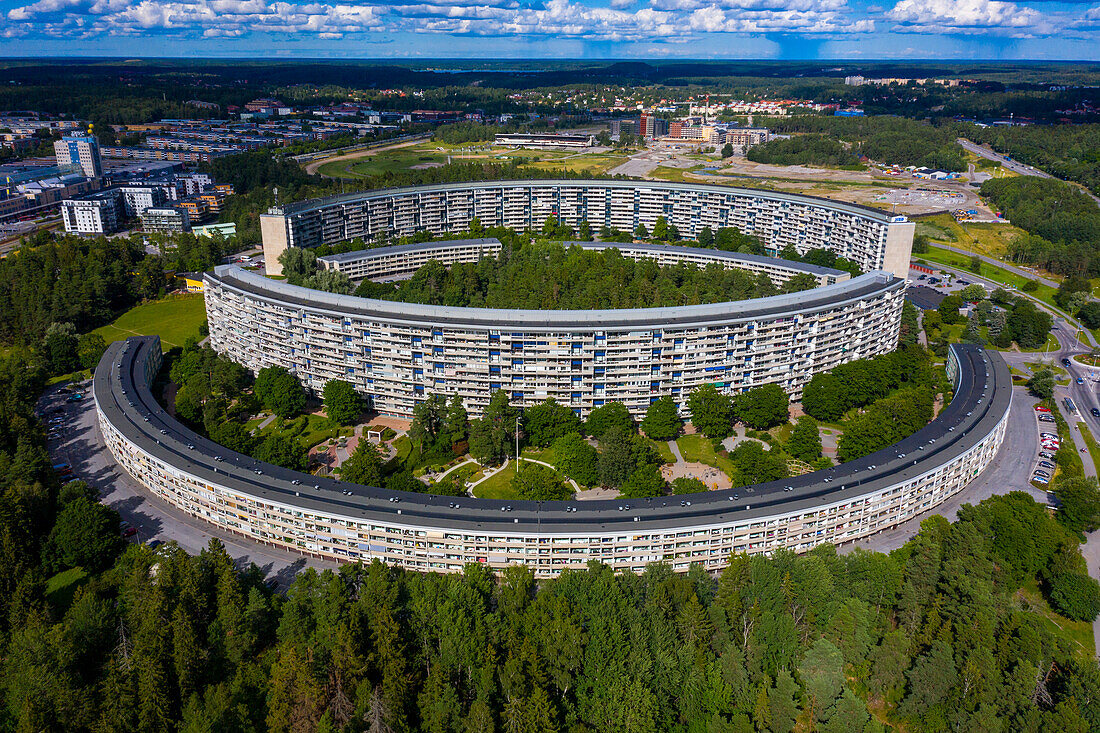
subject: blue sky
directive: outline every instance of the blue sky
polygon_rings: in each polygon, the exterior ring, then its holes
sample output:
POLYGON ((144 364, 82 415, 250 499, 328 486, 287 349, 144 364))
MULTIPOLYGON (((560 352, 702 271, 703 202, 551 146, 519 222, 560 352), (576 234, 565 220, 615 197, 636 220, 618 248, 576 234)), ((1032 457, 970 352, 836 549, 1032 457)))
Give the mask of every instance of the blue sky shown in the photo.
POLYGON ((272 58, 339 57, 387 57, 578 58, 899 59, 1100 59, 1100 0, 1069 2, 983 0, 631 0, 0 0, 0 56, 67 55, 225 57, 261 54, 272 58))

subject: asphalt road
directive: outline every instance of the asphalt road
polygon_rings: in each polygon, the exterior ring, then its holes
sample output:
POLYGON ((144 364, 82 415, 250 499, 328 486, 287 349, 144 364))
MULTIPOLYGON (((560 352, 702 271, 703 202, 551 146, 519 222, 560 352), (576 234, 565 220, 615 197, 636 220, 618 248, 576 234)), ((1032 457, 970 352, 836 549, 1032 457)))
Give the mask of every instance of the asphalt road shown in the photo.
MULTIPOLYGON (((1020 175, 1032 176, 1049 179, 1055 177, 1046 172, 1015 160, 1011 160, 1006 156, 997 153, 987 147, 978 145, 963 138, 958 138, 957 142, 963 148, 984 158, 998 162, 1004 168, 1020 175)), ((1078 188, 1100 205, 1100 199, 1082 186, 1078 188)))
POLYGON ((321 569, 337 567, 335 563, 326 562, 273 548, 220 531, 209 523, 194 518, 162 501, 141 486, 119 467, 104 445, 95 416, 95 407, 90 395, 77 404, 67 404, 62 393, 51 387, 38 404, 47 410, 60 405, 64 408, 61 439, 49 442, 50 455, 57 462, 68 462, 73 468, 74 477, 85 481, 99 490, 102 501, 118 511, 123 519, 139 531, 132 541, 149 542, 153 540, 174 541, 188 553, 197 554, 205 548, 212 537, 220 540, 240 569, 254 563, 269 577, 275 578, 282 587, 288 586, 298 572, 306 567, 321 569))

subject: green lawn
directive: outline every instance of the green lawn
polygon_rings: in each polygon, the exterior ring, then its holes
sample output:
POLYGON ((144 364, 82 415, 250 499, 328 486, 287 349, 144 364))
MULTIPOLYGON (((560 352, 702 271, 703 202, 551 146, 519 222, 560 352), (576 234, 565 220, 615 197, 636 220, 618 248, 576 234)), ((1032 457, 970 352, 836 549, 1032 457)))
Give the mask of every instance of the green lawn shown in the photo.
MULTIPOLYGON (((970 256, 933 246, 929 246, 929 252, 914 256, 915 261, 923 260, 927 263, 947 265, 970 273, 970 256)), ((982 261, 978 275, 998 283, 1019 289, 1029 279, 1000 267, 982 261)), ((1053 296, 1056 290, 1049 286, 1040 284, 1038 288, 1028 294, 1052 306, 1057 307, 1053 300, 1053 296)))
MULTIPOLYGON (((518 500, 521 498, 513 492, 511 486, 511 481, 516 471, 516 464, 513 460, 504 470, 498 472, 473 488, 473 493, 477 498, 508 500, 518 500)), ((560 477, 565 482, 564 477, 560 477)))
POLYGON ((111 324, 94 330, 109 343, 140 335, 159 335, 166 350, 174 346, 182 347, 189 337, 200 338, 199 328, 206 319, 204 299, 200 294, 187 295, 175 295, 134 307, 122 315, 111 324))
POLYGON ((1078 426, 1087 446, 1097 474, 1100 475, 1100 446, 1097 442, 1084 422, 1078 422, 1078 426))
POLYGON ((74 595, 77 589, 86 582, 88 575, 82 568, 76 567, 57 573, 47 580, 45 592, 47 598, 53 606, 62 615, 71 604, 74 595))
POLYGON ((670 447, 666 441, 656 441, 647 439, 652 446, 660 455, 666 464, 670 464, 675 463, 675 458, 670 447))
POLYGON ((542 461, 551 465, 556 465, 556 452, 552 446, 543 449, 531 448, 527 448, 522 451, 523 457, 542 461))
POLYGON ((681 436, 676 442, 681 454, 685 461, 702 463, 719 469, 731 477, 735 475, 736 471, 731 461, 725 456, 718 456, 714 450, 710 440, 701 434, 681 436))

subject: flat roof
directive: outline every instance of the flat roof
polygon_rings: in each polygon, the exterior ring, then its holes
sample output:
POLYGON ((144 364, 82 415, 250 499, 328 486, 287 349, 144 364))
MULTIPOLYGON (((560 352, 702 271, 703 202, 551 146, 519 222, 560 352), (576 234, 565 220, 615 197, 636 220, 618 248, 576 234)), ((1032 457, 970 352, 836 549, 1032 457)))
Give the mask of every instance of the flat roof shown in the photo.
POLYGON ((700 183, 682 183, 636 180, 596 179, 535 179, 518 181, 478 181, 377 189, 342 194, 287 204, 270 208, 268 214, 291 216, 336 205, 371 199, 409 194, 480 189, 542 187, 554 188, 584 186, 607 188, 700 191, 725 195, 804 203, 846 212, 873 219, 882 223, 889 223, 905 217, 866 206, 805 195, 700 183))
POLYGON ((390 491, 292 471, 238 454, 199 435, 177 422, 155 401, 143 370, 148 349, 160 347, 156 335, 111 343, 97 367, 93 383, 93 395, 101 414, 129 441, 157 459, 212 486, 222 486, 265 502, 355 520, 429 529, 514 534, 572 534, 689 529, 746 522, 783 513, 806 511, 855 499, 904 483, 942 466, 977 445, 1001 422, 1011 404, 1011 376, 1001 356, 972 345, 951 345, 959 366, 955 396, 933 421, 909 437, 876 453, 832 468, 773 482, 684 496, 586 501, 508 501, 390 491))
MULTIPOLYGON (((763 265, 774 265, 824 276, 848 275, 846 271, 762 255, 726 251, 717 249, 666 244, 602 242, 592 241, 561 241, 561 245, 566 248, 577 246, 587 250, 603 250, 612 249, 650 252, 655 255, 666 254, 702 254, 714 260, 725 260, 731 262, 748 262, 763 265)), ((346 262, 410 252, 440 250, 458 246, 501 245, 500 240, 493 238, 446 240, 423 243, 414 243, 365 249, 318 257, 319 262, 346 262)))
POLYGON ((906 282, 885 271, 878 271, 810 290, 749 300, 685 306, 600 310, 536 310, 438 306, 334 294, 273 280, 233 265, 220 265, 204 276, 208 286, 223 286, 240 293, 312 310, 411 325, 443 325, 487 329, 518 329, 547 332, 572 329, 620 330, 675 326, 680 327, 740 322, 831 309, 857 302, 871 295, 903 289, 906 282))
POLYGON ((497 238, 473 238, 470 239, 442 240, 433 242, 404 244, 357 250, 318 257, 318 261, 333 262, 347 262, 366 258, 379 257, 415 251, 427 251, 445 249, 458 246, 479 246, 502 245, 497 238))

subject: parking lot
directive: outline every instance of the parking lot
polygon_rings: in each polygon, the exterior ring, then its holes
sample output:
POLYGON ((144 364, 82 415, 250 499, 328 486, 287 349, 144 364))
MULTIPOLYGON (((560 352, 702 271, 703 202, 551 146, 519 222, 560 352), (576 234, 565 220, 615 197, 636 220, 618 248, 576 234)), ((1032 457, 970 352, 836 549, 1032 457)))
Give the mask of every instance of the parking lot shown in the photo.
POLYGON ((1045 487, 1049 482, 1055 469, 1054 456, 1060 446, 1060 441, 1058 437, 1056 420, 1051 413, 1049 409, 1037 404, 1033 409, 1039 440, 1039 450, 1032 460, 1031 481, 1045 487))

